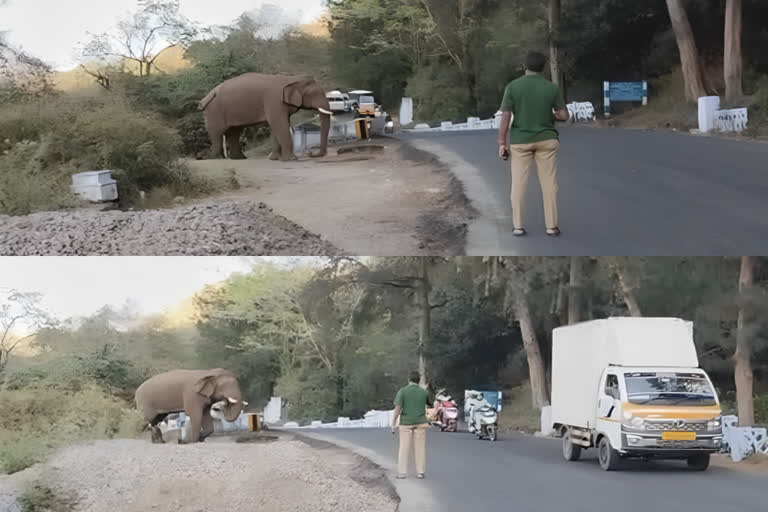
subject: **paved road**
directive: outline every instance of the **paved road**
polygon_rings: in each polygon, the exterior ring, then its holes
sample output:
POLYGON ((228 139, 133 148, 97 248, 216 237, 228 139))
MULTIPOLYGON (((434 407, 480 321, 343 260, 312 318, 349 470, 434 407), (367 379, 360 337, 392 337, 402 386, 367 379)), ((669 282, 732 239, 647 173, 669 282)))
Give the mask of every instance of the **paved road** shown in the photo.
POLYGON ((527 219, 528 238, 511 237, 512 223, 509 202, 510 177, 507 164, 497 158, 495 131, 487 131, 440 134, 402 134, 402 138, 439 156, 464 184, 467 194, 482 215, 470 228, 467 254, 572 255, 723 255, 768 254, 768 144, 693 136, 682 134, 569 126, 562 129, 559 178, 561 228, 564 234, 559 240, 545 236, 539 185, 534 173, 531 180, 527 219))
MULTIPOLYGON (((440 512, 499 511, 549 512, 561 510, 590 512, 608 510, 620 510, 624 512, 647 512, 651 510, 689 510, 699 512, 765 512, 768 508, 768 476, 751 474, 714 467, 703 473, 689 471, 684 463, 676 461, 648 463, 632 462, 625 471, 608 473, 599 468, 594 449, 585 452, 582 462, 569 463, 563 460, 558 441, 518 436, 503 436, 496 442, 480 441, 465 433, 452 434, 431 431, 428 436, 428 477, 425 481, 410 480, 406 481, 427 486, 440 512)), ((343 440, 372 450, 394 463, 396 458, 396 445, 390 431, 377 429, 329 430, 318 432, 324 436, 343 440)))

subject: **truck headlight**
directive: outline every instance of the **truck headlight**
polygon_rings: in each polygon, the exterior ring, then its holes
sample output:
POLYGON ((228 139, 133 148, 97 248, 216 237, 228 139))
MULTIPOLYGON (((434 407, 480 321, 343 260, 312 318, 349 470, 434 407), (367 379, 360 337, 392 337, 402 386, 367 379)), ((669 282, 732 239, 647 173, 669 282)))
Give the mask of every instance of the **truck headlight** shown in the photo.
POLYGON ((708 421, 707 426, 707 430, 710 431, 715 431, 720 430, 722 425, 721 418, 716 418, 708 421))

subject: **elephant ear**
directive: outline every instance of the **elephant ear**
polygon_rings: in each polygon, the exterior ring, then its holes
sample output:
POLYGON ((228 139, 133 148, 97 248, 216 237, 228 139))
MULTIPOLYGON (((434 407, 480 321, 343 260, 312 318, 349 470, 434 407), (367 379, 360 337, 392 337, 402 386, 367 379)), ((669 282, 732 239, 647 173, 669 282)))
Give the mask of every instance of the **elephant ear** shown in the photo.
POLYGON ((302 79, 290 83, 285 86, 283 92, 283 102, 286 104, 300 109, 303 103, 304 90, 313 79, 302 79))
POLYGON ((208 397, 211 397, 215 391, 216 387, 216 380, 218 378, 214 375, 210 375, 202 378, 198 380, 195 384, 194 388, 196 392, 204 395, 208 397))

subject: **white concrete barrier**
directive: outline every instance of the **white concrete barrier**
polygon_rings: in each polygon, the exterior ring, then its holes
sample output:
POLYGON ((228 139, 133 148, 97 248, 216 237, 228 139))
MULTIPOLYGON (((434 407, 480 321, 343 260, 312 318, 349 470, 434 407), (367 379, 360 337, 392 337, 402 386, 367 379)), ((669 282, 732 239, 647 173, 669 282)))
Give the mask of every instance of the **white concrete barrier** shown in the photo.
POLYGON ((405 126, 410 125, 413 121, 413 98, 403 98, 400 109, 399 121, 401 126, 405 126))
POLYGON ((723 452, 730 453, 732 460, 738 462, 753 454, 759 454, 768 455, 768 431, 764 428, 738 427, 738 416, 723 416, 723 452))
POLYGON ((742 132, 747 128, 748 120, 748 113, 747 108, 736 108, 738 109, 720 110, 715 111, 714 125, 716 130, 722 132, 742 132))
POLYGON ((595 108, 591 102, 573 102, 565 106, 569 112, 571 122, 593 121, 596 119, 595 108))
POLYGON ((304 428, 317 429, 333 429, 342 428, 346 429, 369 428, 387 428, 391 426, 394 410, 386 411, 378 411, 372 410, 365 414, 365 418, 353 420, 345 417, 339 417, 336 422, 326 423, 319 421, 311 421, 309 425, 301 426, 295 422, 288 422, 282 427, 288 429, 304 428))
POLYGON ((715 126, 715 113, 720 107, 720 100, 719 96, 698 97, 698 112, 699 130, 703 133, 707 133, 713 130, 715 126))

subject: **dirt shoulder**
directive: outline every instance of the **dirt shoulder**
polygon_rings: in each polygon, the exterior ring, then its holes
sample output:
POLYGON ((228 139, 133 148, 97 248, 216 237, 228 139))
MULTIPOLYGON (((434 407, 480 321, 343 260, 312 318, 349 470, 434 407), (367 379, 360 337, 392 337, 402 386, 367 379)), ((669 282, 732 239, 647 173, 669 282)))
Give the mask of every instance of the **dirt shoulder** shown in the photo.
POLYGON ((734 462, 728 455, 720 454, 716 454, 712 456, 711 463, 714 466, 761 475, 768 477, 768 456, 757 455, 748 458, 739 462, 734 462))
POLYGON ((359 458, 341 451, 317 450, 288 436, 281 436, 274 442, 259 442, 254 436, 236 437, 212 437, 204 443, 183 446, 175 444, 153 445, 147 440, 101 441, 69 448, 59 453, 20 484, 27 472, 0 481, 0 498, 6 488, 2 510, 20 510, 8 500, 13 488, 18 497, 19 489, 34 483, 50 488, 61 503, 69 503, 67 510, 74 512, 110 510, 117 512, 205 510, 249 511, 253 510, 338 512, 345 511, 395 512, 398 502, 372 465, 359 458))
POLYGON ((332 148, 329 156, 321 159, 303 159, 293 162, 274 162, 262 159, 193 161, 189 163, 194 172, 215 181, 236 179, 241 188, 215 197, 217 201, 244 199, 266 203, 279 214, 318 234, 347 254, 383 256, 401 255, 463 255, 468 223, 474 213, 459 181, 430 154, 417 150, 396 139, 382 138, 375 141, 382 151, 336 154, 338 148, 332 148))

